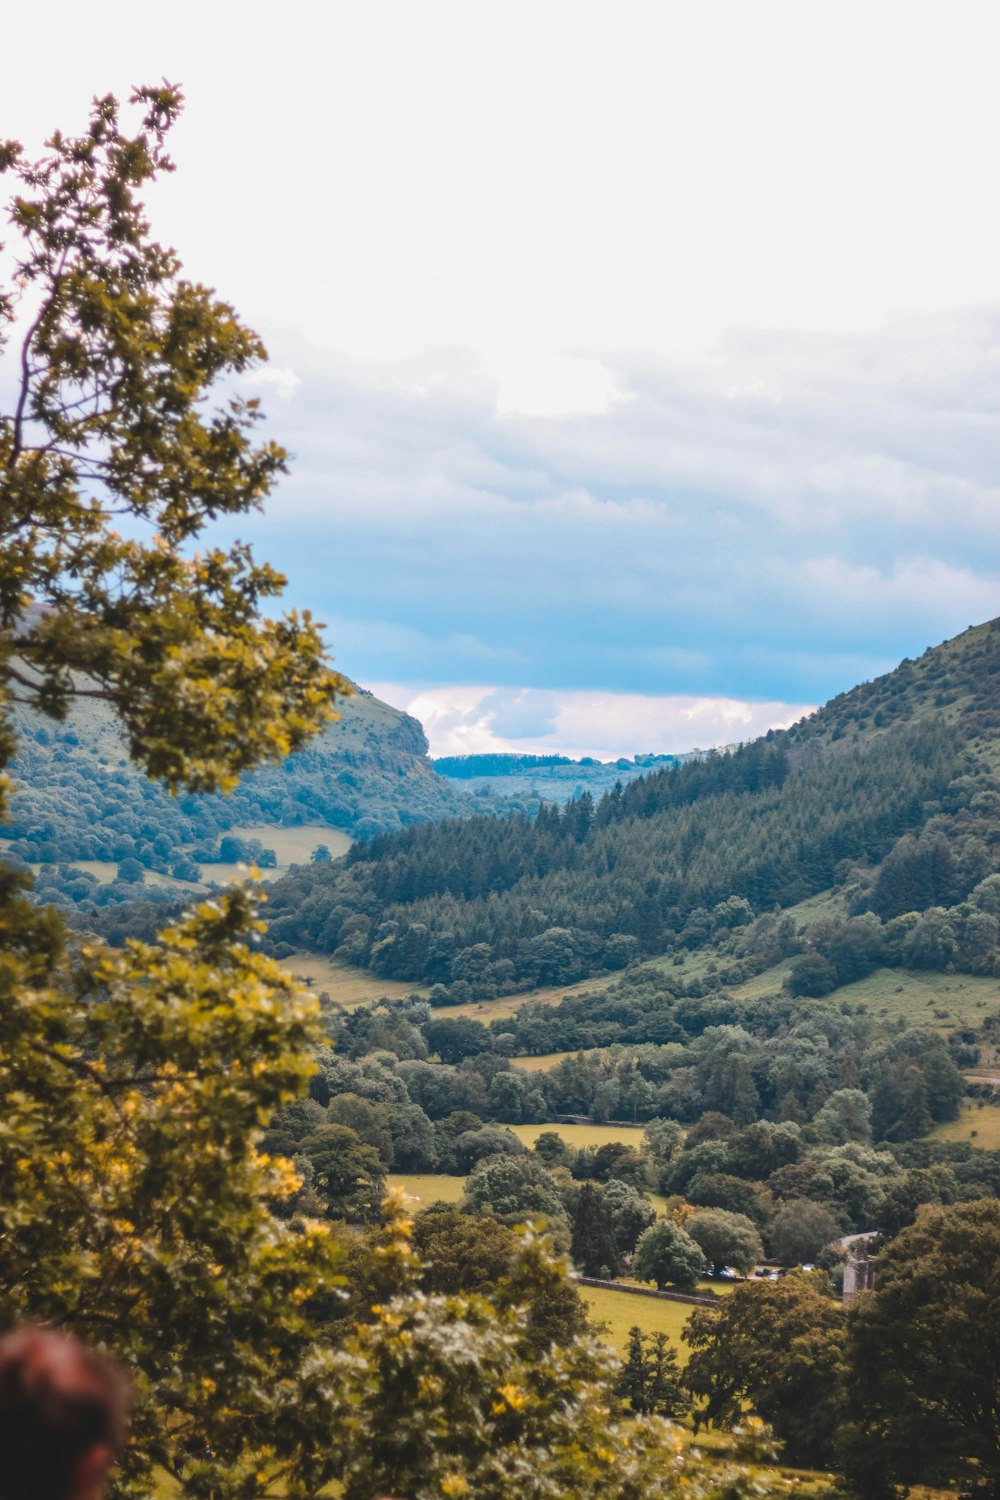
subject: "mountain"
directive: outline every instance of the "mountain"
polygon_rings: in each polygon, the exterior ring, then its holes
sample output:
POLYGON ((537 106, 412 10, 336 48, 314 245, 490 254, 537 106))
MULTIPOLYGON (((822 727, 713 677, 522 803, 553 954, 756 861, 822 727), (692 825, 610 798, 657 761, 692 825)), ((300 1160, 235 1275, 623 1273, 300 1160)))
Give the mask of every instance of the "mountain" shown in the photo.
POLYGON ((595 802, 586 794, 564 808, 543 807, 537 818, 480 816, 382 835, 352 849, 344 864, 301 869, 272 887, 271 938, 280 951, 303 948, 369 967, 382 977, 436 985, 438 1000, 463 1001, 589 978, 655 955, 737 950, 736 929, 766 930, 772 914, 835 887, 840 926, 814 940, 791 933, 785 947, 813 964, 800 983, 829 990, 843 973, 885 962, 989 974, 996 970, 1000 883, 1000 787, 994 773, 1000 753, 1000 621, 992 621, 838 697, 792 729, 634 781, 595 802))
POLYGON ((136 892, 105 889, 149 880, 161 896, 177 897, 202 878, 228 875, 235 861, 253 859, 266 868, 305 859, 321 843, 340 854, 354 841, 421 821, 459 815, 471 805, 466 796, 435 773, 427 755, 427 742, 419 722, 359 688, 338 706, 339 715, 309 747, 280 764, 246 776, 230 796, 184 795, 173 798, 130 766, 125 743, 109 706, 88 699, 76 703, 62 725, 21 706, 14 711, 20 749, 10 771, 16 788, 4 840, 6 857, 43 867, 39 880, 47 897, 101 904, 136 892), (111 880, 124 864, 127 881, 111 880))

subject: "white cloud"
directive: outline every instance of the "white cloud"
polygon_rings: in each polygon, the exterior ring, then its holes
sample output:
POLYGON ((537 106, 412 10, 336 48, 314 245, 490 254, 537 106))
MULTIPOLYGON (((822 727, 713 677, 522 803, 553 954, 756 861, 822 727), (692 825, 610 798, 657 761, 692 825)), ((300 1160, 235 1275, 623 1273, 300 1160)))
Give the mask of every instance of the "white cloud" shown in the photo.
MULTIPOLYGON (((174 0, 168 28, 157 11, 106 0, 99 29, 71 0, 57 0, 25 22, 23 47, 44 50, 45 68, 12 70, 5 80, 5 121, 35 148, 54 126, 72 127, 94 92, 164 75, 183 80, 189 103, 173 149, 181 170, 155 196, 155 225, 199 278, 219 287, 256 325, 304 330, 323 348, 394 362, 441 342, 475 348, 499 377, 506 410, 600 411, 609 387, 566 363, 604 358, 598 351, 648 349, 664 357, 711 348, 727 328, 869 329, 904 311, 938 310, 1000 294, 1000 200, 991 191, 1000 108, 994 77, 1000 17, 988 0, 953 7, 944 26, 934 7, 843 0, 835 13, 794 0, 685 6, 645 0, 614 7, 591 0, 482 0, 396 0, 318 7, 287 0, 280 22, 252 0, 235 28, 228 8, 174 0)), ((740 376, 725 383, 752 393, 758 385, 740 376)))
POLYGON ((598 692, 512 689, 468 685, 422 688, 403 683, 366 683, 377 696, 409 712, 423 723, 434 756, 514 751, 533 753, 558 753, 609 760, 644 753, 676 753, 751 739, 771 728, 785 727, 811 711, 815 705, 743 701, 730 698, 598 692))
POLYGON ((999 595, 997 575, 980 576, 971 568, 956 567, 931 557, 905 559, 885 570, 871 565, 851 565, 838 556, 805 560, 794 567, 783 567, 785 590, 809 602, 815 610, 816 600, 824 600, 830 613, 862 611, 870 617, 890 617, 905 612, 923 612, 932 600, 937 608, 945 607, 968 615, 968 623, 978 623, 997 609, 999 595))
POLYGON ((300 384, 300 378, 293 370, 272 365, 265 365, 246 372, 240 379, 241 384, 254 390, 274 391, 284 401, 292 400, 300 384))

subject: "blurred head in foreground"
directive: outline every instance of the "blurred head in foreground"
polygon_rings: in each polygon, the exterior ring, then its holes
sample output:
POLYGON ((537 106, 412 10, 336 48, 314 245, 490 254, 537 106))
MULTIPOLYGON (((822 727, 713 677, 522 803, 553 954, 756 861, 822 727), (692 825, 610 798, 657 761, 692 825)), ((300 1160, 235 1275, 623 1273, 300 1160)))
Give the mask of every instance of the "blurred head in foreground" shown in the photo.
POLYGON ((0 1338, 0 1500, 97 1500, 123 1437, 127 1405, 126 1383, 116 1368, 72 1338, 46 1329, 27 1327, 0 1338))

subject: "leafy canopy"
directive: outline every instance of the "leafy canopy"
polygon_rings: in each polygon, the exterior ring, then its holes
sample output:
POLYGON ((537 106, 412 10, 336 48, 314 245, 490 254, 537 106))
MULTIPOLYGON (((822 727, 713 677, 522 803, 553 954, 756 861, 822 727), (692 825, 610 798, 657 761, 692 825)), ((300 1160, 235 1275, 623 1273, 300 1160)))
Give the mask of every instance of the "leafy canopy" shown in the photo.
POLYGON ((211 290, 183 279, 176 254, 151 240, 139 192, 172 166, 164 141, 182 106, 180 90, 168 85, 134 92, 142 123, 134 135, 124 132, 115 98, 96 99, 87 132, 79 137, 51 136, 46 157, 32 163, 16 142, 0 143, 0 171, 13 175, 14 285, 0 288, 0 354, 12 345, 14 394, 11 409, 0 413, 0 686, 58 718, 73 695, 110 700, 127 730, 133 758, 173 788, 229 789, 242 769, 281 758, 315 734, 345 682, 325 667, 319 633, 307 614, 263 619, 260 609, 281 592, 285 579, 239 544, 198 553, 192 547, 208 522, 257 509, 285 467, 286 453, 273 442, 254 443, 259 403, 238 393, 238 378, 266 356, 261 342, 211 290))
MULTIPOLYGON (((311 1298, 334 1287, 337 1255, 324 1226, 281 1227, 267 1206, 297 1188, 288 1163, 263 1156, 256 1145, 273 1110, 303 1090, 320 1034, 316 1004, 255 949, 260 929, 250 894, 237 888, 200 907, 150 946, 132 942, 119 954, 69 942, 55 914, 24 899, 23 878, 0 864, 0 1324, 44 1319, 113 1349, 131 1369, 137 1395, 129 1450, 118 1484, 148 1493, 157 1466, 194 1494, 314 1493, 329 1478, 331 1445, 314 1395, 315 1339, 305 1313, 311 1298)), ((0 415, 0 715, 15 697, 58 719, 73 696, 98 696, 113 705, 127 732, 133 759, 172 788, 229 788, 244 767, 283 756, 321 728, 342 681, 324 667, 319 633, 308 618, 263 619, 260 611, 284 581, 241 546, 199 554, 191 549, 207 522, 258 506, 285 464, 279 447, 252 443, 257 404, 234 394, 211 408, 212 387, 264 357, 260 342, 212 292, 182 280, 176 255, 150 241, 138 191, 170 165, 163 143, 182 103, 176 88, 139 89, 140 128, 129 136, 114 98, 98 99, 83 137, 52 136, 44 159, 31 163, 14 142, 0 146, 0 169, 14 177, 15 284, 0 290, 0 352, 13 353, 13 407, 0 415)), ((0 771, 16 749, 10 724, 0 716, 0 771)))

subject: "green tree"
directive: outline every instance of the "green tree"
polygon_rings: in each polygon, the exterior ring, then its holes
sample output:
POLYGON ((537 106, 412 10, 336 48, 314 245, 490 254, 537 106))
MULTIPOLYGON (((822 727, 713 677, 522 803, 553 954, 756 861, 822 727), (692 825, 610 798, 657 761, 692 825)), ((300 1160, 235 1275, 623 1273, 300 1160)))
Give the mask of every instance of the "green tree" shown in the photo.
POLYGON ((638 1326, 630 1328, 627 1354, 615 1384, 615 1392, 620 1398, 628 1401, 631 1410, 636 1414, 651 1413, 674 1418, 681 1416, 689 1409, 691 1402, 684 1388, 676 1351, 670 1344, 667 1335, 661 1332, 644 1334, 638 1326))
POLYGON ((835 1438, 839 1423, 845 1330, 843 1310, 809 1278, 795 1273, 776 1283, 738 1285, 717 1309, 696 1308, 681 1335, 692 1351, 684 1377, 690 1390, 705 1401, 703 1419, 726 1427, 739 1420, 745 1403, 751 1405, 785 1444, 788 1460, 825 1467, 833 1461, 835 1438))
POLYGON ((611 1214, 615 1244, 621 1253, 633 1253, 640 1234, 655 1221, 656 1213, 648 1197, 628 1184, 616 1178, 611 1178, 603 1190, 604 1202, 611 1214))
POLYGON ((823 1204, 801 1198, 782 1204, 772 1221, 769 1238, 774 1255, 785 1264, 792 1265, 814 1262, 822 1250, 843 1233, 842 1227, 823 1204))
POLYGON ((718 1209, 702 1209, 692 1215, 685 1223, 685 1231, 700 1247, 708 1263, 718 1271, 725 1266, 733 1266, 746 1276, 763 1256, 763 1248, 757 1228, 747 1216, 718 1209))
POLYGON ((571 1255, 574 1262, 587 1277, 614 1277, 619 1269, 617 1248, 615 1243, 612 1216, 599 1187, 590 1183, 584 1183, 579 1190, 572 1222, 571 1255))
POLYGON ((637 1243, 634 1260, 634 1272, 639 1279, 655 1282, 659 1290, 671 1285, 681 1290, 691 1290, 707 1269, 705 1257, 697 1243, 682 1229, 670 1220, 659 1220, 643 1232, 637 1243))
POLYGON ((389 1114, 388 1105, 376 1103, 369 1099, 348 1090, 332 1097, 326 1111, 326 1116, 329 1123, 348 1127, 364 1142, 376 1150, 383 1166, 387 1169, 394 1165, 393 1141, 388 1122, 389 1114))
MULTIPOLYGON (((336 1250, 324 1226, 300 1225, 293 1234, 267 1210, 298 1188, 289 1163, 260 1155, 261 1133, 274 1111, 304 1088, 320 1028, 316 1004, 254 948, 261 930, 250 894, 233 888, 167 929, 156 947, 133 942, 117 954, 68 940, 56 916, 22 897, 23 879, 0 865, 0 1322, 50 1321, 113 1348, 135 1376, 136 1403, 121 1484, 150 1492, 154 1463, 190 1491, 247 1497, 266 1490, 281 1471, 288 1496, 316 1493, 330 1473, 329 1430, 314 1397, 316 1349, 304 1307, 333 1283, 336 1250)), ((308 617, 261 615, 284 581, 244 548, 193 550, 206 524, 257 507, 285 463, 275 444, 253 445, 256 405, 237 396, 211 409, 212 386, 263 358, 261 343, 213 293, 180 279, 177 257, 150 241, 138 193, 169 164, 163 141, 181 106, 176 88, 138 90, 139 126, 129 136, 113 98, 99 100, 83 137, 54 136, 35 164, 13 142, 0 147, 0 169, 13 178, 14 286, 0 289, 0 351, 20 332, 8 381, 14 401, 0 417, 0 712, 0 768, 12 757, 11 699, 58 719, 74 697, 105 699, 118 712, 134 761, 175 789, 231 788, 241 770, 301 746, 322 726, 342 681, 324 667, 320 637, 308 617)))
POLYGON ((689 1410, 691 1401, 684 1388, 676 1349, 672 1346, 666 1333, 661 1331, 649 1334, 650 1350, 650 1371, 647 1392, 647 1411, 666 1417, 679 1418, 689 1410))
POLYGON ((859 1089, 846 1088, 835 1091, 816 1114, 812 1123, 812 1129, 817 1139, 837 1145, 842 1145, 852 1142, 870 1144, 872 1132, 871 1128, 872 1108, 867 1095, 859 1089))
POLYGON ((207 404, 218 380, 246 371, 266 356, 260 341, 211 291, 182 279, 176 255, 151 241, 138 192, 171 165, 164 140, 182 105, 176 88, 138 89, 142 123, 136 135, 123 133, 118 103, 110 96, 95 102, 89 129, 81 138, 53 135, 46 157, 32 164, 14 142, 0 148, 0 170, 13 174, 14 287, 0 290, 0 350, 7 347, 23 310, 12 406, 0 422, 0 682, 8 692, 58 719, 74 696, 103 698, 114 706, 128 735, 132 758, 173 788, 231 788, 242 769, 284 757, 314 735, 345 683, 324 666, 321 637, 307 616, 263 617, 260 605, 280 593, 285 580, 241 545, 197 553, 191 547, 207 523, 259 507, 285 466, 285 452, 273 442, 253 443, 258 403, 234 394, 214 408, 207 404))
POLYGON ((507 1156, 491 1156, 478 1163, 466 1182, 463 1206, 471 1212, 492 1212, 499 1218, 527 1220, 543 1219, 565 1225, 565 1212, 554 1180, 532 1154, 507 1156))
POLYGON ((674 1119, 653 1118, 647 1122, 644 1132, 644 1145, 660 1164, 667 1165, 671 1163, 683 1148, 684 1138, 683 1127, 674 1119))
POLYGON ((414 1292, 417 1269, 398 1240, 382 1262, 386 1283, 398 1290, 344 1346, 332 1392, 333 1415, 339 1437, 337 1474, 345 1500, 370 1500, 374 1495, 473 1496, 488 1500, 673 1500, 746 1495, 753 1489, 751 1478, 726 1466, 709 1465, 688 1450, 679 1432, 654 1416, 617 1420, 611 1409, 615 1361, 610 1352, 583 1336, 538 1352, 526 1338, 526 1306, 534 1297, 533 1284, 561 1279, 566 1272, 535 1239, 525 1242, 509 1278, 493 1297, 427 1295, 414 1292))
POLYGON ((314 1188, 330 1217, 355 1221, 371 1220, 377 1213, 384 1191, 384 1165, 375 1147, 362 1141, 355 1130, 341 1124, 323 1123, 298 1142, 296 1158, 303 1158, 312 1166, 314 1188))
POLYGON ((456 1137, 454 1145, 456 1164, 459 1173, 467 1174, 481 1161, 490 1157, 502 1155, 525 1155, 528 1149, 513 1132, 500 1126, 484 1125, 476 1129, 465 1131, 456 1137))
POLYGON ((850 1311, 847 1353, 849 1376, 844 1461, 850 1479, 874 1497, 913 1482, 943 1486, 957 1481, 963 1494, 1000 1497, 1000 1204, 993 1198, 950 1206, 926 1205, 879 1256, 875 1294, 859 1298, 850 1311))
MULTIPOLYGON (((422 1290, 448 1295, 469 1292, 491 1297, 504 1287, 518 1260, 520 1240, 513 1230, 490 1217, 479 1217, 452 1210, 436 1209, 419 1214, 414 1222, 413 1243, 421 1263, 419 1280, 422 1290)), ((576 1286, 569 1278, 544 1278, 525 1287, 528 1341, 541 1352, 554 1343, 565 1343, 588 1329, 586 1307, 576 1286)))

